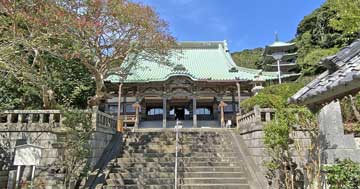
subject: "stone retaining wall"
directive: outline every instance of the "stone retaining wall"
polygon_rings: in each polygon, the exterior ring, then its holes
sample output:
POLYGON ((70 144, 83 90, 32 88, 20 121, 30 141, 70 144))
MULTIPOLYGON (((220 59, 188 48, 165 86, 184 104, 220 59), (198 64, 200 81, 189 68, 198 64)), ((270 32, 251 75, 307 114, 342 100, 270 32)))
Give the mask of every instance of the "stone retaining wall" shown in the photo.
MULTIPOLYGON (((243 139, 245 143, 248 148, 250 155, 253 159, 258 168, 264 172, 266 169, 264 166, 264 161, 270 160, 269 155, 264 143, 264 139, 265 135, 263 129, 267 122, 271 121, 274 117, 275 111, 274 109, 264 108, 260 108, 255 105, 254 110, 242 116, 237 118, 238 128, 243 139)), ((303 146, 301 147, 305 149, 301 152, 293 150, 293 158, 296 163, 301 167, 305 159, 306 148, 310 145, 310 138, 306 132, 301 130, 296 130, 291 133, 291 136, 294 140, 296 145, 303 146)))
MULTIPOLYGON (((43 180, 46 180, 46 185, 51 185, 57 182, 51 180, 60 180, 55 178, 61 176, 56 171, 51 169, 56 161, 59 157, 59 150, 53 144, 58 143, 58 136, 52 132, 52 129, 61 127, 61 122, 62 120, 60 111, 56 110, 16 110, 14 111, 8 111, 0 112, 0 184, 0 188, 6 188, 7 183, 8 171, 17 169, 12 164, 14 153, 14 147, 18 144, 26 142, 25 137, 29 143, 43 147, 42 152, 42 157, 40 161, 40 165, 36 170, 36 176, 42 175, 44 176, 43 180)), ((90 138, 91 154, 89 158, 88 157, 90 168, 92 168, 100 158, 104 150, 109 143, 115 133, 116 121, 113 117, 104 113, 95 110, 91 113, 94 130, 90 138)), ((27 169, 24 172, 22 179, 26 179, 27 169)))

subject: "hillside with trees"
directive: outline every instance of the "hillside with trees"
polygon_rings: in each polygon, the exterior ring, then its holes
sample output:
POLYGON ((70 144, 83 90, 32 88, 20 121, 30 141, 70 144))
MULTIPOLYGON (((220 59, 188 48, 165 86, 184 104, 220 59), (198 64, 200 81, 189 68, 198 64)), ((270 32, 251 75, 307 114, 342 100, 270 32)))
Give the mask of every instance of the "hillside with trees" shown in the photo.
POLYGON ((232 53, 232 57, 235 62, 238 66, 244 67, 257 69, 261 69, 262 65, 263 57, 263 48, 258 48, 254 49, 248 49, 238 52, 236 52, 232 53))
MULTIPOLYGON (((339 49, 344 47, 359 37, 360 25, 360 13, 359 9, 360 5, 360 1, 356 0, 355 1, 351 0, 342 1, 338 0, 328 0, 319 8, 315 10, 310 14, 304 17, 304 19, 298 24, 296 36, 291 41, 296 43, 298 50, 298 57, 297 62, 300 66, 302 75, 307 76, 316 75, 322 72, 324 69, 318 64, 321 59, 332 54, 336 53, 339 49)), ((250 50, 249 49, 239 52, 231 53, 237 65, 252 68, 262 68, 261 48, 258 48, 250 50)))

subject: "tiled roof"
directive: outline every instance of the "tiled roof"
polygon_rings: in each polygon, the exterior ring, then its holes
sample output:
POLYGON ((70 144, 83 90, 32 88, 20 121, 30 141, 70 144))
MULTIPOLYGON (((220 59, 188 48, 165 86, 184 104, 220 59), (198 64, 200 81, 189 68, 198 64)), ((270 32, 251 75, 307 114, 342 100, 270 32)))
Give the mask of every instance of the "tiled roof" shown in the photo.
POLYGON ((304 104, 318 103, 322 103, 330 101, 334 99, 339 98, 354 92, 360 91, 360 39, 338 52, 336 55, 330 56, 322 60, 321 63, 329 69, 320 75, 314 80, 307 85, 290 98, 289 101, 292 102, 304 104))
MULTIPOLYGON (((169 66, 146 60, 140 60, 134 68, 130 69, 130 73, 124 82, 127 83, 133 83, 157 81, 166 81, 169 77, 182 75, 187 76, 195 80, 252 80, 256 77, 262 80, 273 80, 277 79, 277 72, 262 72, 262 70, 250 69, 236 66, 232 59, 230 54, 228 51, 226 42, 222 41, 220 42, 184 42, 178 43, 181 49, 181 53, 176 49, 172 50, 170 59, 170 63, 174 66, 169 66)), ((115 73, 113 74, 109 74, 106 80, 115 83, 119 82, 121 78, 115 73)), ((290 75, 283 75, 284 78, 294 76, 294 74, 290 75)))

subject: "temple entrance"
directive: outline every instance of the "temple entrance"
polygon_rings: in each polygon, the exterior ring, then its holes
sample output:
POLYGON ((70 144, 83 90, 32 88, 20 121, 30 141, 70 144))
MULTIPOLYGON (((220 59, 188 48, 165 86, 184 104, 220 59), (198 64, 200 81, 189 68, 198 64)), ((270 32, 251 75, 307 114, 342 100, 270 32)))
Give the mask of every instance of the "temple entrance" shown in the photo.
POLYGON ((175 120, 184 120, 185 118, 185 108, 177 107, 179 108, 175 108, 174 110, 175 116, 175 120))

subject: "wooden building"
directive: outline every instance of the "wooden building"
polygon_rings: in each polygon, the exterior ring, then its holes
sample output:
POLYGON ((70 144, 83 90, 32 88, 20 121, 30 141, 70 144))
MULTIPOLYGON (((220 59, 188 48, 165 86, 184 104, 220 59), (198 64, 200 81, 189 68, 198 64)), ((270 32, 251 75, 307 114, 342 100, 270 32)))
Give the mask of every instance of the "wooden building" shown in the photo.
MULTIPOLYGON (((133 124, 137 127, 171 127, 175 125, 175 120, 182 120, 185 127, 217 127, 224 126, 227 120, 235 120, 236 113, 239 112, 239 105, 241 101, 253 95, 252 90, 255 86, 267 85, 277 80, 277 73, 245 68, 236 66, 231 57, 225 41, 219 42, 182 42, 174 49, 169 58, 170 65, 165 65, 155 61, 150 61, 146 59, 139 60, 128 70, 130 70, 126 77, 121 77, 119 73, 113 72, 107 76, 107 84, 108 88, 114 91, 113 98, 107 100, 105 107, 105 111, 116 115, 118 111, 118 90, 121 83, 121 98, 120 115, 124 117, 126 124, 133 124)), ((281 77, 289 80, 297 76, 297 74, 288 74, 281 77)))

